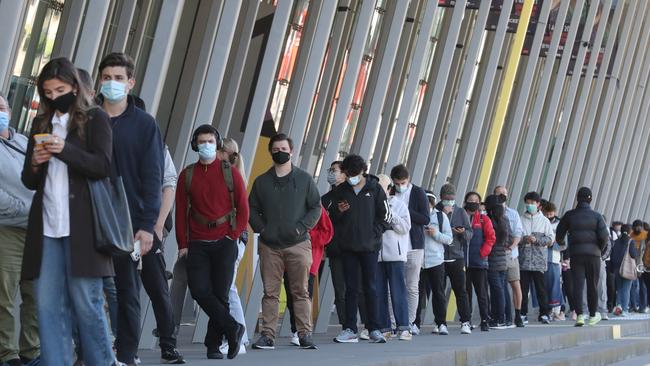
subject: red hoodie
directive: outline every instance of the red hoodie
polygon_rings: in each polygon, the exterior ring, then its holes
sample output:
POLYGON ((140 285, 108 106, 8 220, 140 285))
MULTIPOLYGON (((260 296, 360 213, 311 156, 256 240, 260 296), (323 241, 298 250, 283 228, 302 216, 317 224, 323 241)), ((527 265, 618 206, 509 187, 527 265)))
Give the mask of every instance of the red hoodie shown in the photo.
POLYGON ((480 254, 482 258, 486 258, 491 252, 492 248, 496 241, 496 235, 491 221, 489 217, 485 215, 480 214, 480 212, 476 211, 472 218, 472 227, 481 227, 483 232, 484 238, 483 244, 480 249, 480 254))
POLYGON ((317 275, 323 255, 324 248, 332 239, 334 232, 332 223, 326 210, 321 205, 321 216, 315 227, 309 232, 311 238, 312 252, 312 265, 310 269, 310 274, 317 275))

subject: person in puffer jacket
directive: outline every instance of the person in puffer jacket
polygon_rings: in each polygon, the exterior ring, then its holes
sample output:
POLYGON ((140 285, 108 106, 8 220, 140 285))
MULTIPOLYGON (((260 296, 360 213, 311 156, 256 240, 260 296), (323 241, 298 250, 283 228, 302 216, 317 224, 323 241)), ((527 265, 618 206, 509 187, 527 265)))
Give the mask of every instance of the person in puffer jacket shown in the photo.
POLYGON ((388 333, 392 332, 389 301, 389 289, 393 313, 400 340, 411 340, 412 336, 409 328, 407 293, 405 278, 405 265, 407 258, 409 235, 411 224, 409 209, 403 201, 394 196, 388 196, 391 179, 384 174, 378 176, 380 185, 387 194, 392 218, 390 222, 390 228, 383 233, 382 244, 378 258, 379 263, 376 277, 377 287, 377 295, 379 311, 379 322, 378 326, 382 333, 388 333))
MULTIPOLYGON (((508 265, 508 257, 510 254, 506 252, 506 248, 510 247, 512 240, 512 236, 509 223, 505 214, 505 208, 497 195, 488 195, 485 200, 485 206, 487 214, 491 221, 495 232, 496 240, 488 257, 488 281, 490 290, 491 312, 491 318, 489 326, 495 329, 506 329, 505 318, 506 299, 504 293, 508 291, 505 287, 508 265)), ((520 310, 515 308, 515 319, 520 319, 520 310)))
POLYGON ((481 196, 476 192, 470 192, 465 195, 464 203, 464 207, 470 218, 472 227, 473 234, 471 239, 464 247, 466 269, 467 267, 466 286, 471 312, 472 306, 472 297, 471 295, 473 287, 477 297, 481 321, 480 327, 482 331, 488 331, 489 310, 488 289, 488 257, 496 240, 495 233, 491 221, 487 216, 480 213, 480 208, 481 196))
POLYGON ((552 226, 550 222, 542 213, 539 209, 541 200, 540 195, 536 192, 529 192, 524 196, 524 200, 526 207, 526 212, 521 217, 523 232, 523 236, 519 246, 519 258, 521 279, 522 295, 522 301, 521 316, 527 317, 529 291, 531 283, 534 283, 537 299, 539 306, 539 321, 544 324, 549 324, 549 309, 544 274, 547 269, 547 259, 548 247, 554 244, 555 234, 552 226))

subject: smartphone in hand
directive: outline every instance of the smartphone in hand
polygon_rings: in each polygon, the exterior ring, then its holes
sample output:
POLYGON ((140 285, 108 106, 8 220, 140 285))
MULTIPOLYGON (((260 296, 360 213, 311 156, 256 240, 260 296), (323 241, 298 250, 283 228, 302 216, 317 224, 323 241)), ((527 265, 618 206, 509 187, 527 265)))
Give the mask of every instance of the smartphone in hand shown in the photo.
POLYGON ((138 240, 134 242, 134 251, 130 254, 133 261, 136 262, 140 260, 141 258, 141 244, 140 240, 138 240))

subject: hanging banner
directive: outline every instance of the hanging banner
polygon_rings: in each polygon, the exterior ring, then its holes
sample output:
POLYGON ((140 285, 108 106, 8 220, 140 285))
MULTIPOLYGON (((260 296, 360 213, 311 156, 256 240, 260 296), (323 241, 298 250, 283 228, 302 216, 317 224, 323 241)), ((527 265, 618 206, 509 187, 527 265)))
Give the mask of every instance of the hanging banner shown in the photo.
MULTIPOLYGON (((438 0, 438 6, 443 7, 455 7, 457 0, 438 0)), ((480 5, 481 1, 482 0, 468 0, 466 4, 466 9, 478 9, 480 5)))
MULTIPOLYGON (((491 6, 486 25, 486 30, 495 31, 497 27, 501 11, 503 7, 503 0, 493 0, 491 6)), ((524 0, 514 0, 507 28, 507 33, 516 33, 524 3, 524 0)), ((527 31, 527 34, 534 34, 539 18, 541 5, 544 0, 535 0, 534 3, 527 31)))
POLYGON ((549 17, 540 52, 540 57, 547 57, 547 56, 553 34, 558 28, 562 33, 556 56, 558 59, 562 55, 568 35, 569 28, 572 14, 575 7, 575 0, 570 0, 571 2, 564 24, 560 25, 556 24, 558 14, 560 6, 561 0, 551 0, 552 2, 549 17))
MULTIPOLYGON (((605 33, 603 37, 603 41, 599 51, 594 77, 598 76, 601 68, 604 57, 605 49, 609 38, 614 30, 612 27, 613 15, 615 10, 618 5, 618 2, 615 2, 610 10, 610 14, 608 18, 605 33)), ((616 32, 616 38, 614 42, 613 50, 608 67, 607 73, 606 77, 610 77, 613 66, 614 61, 616 57, 617 53, 619 38, 618 32, 616 32)), ((590 57, 591 52, 590 51, 586 57, 590 57)))
MULTIPOLYGON (((599 9, 597 10, 596 17, 594 20, 594 24, 591 30, 585 29, 587 16, 590 6, 594 6, 593 2, 586 2, 582 12, 577 35, 575 39, 569 64, 567 71, 567 75, 573 75, 573 71, 575 67, 577 56, 581 47, 585 47, 582 44, 582 39, 585 32, 590 32, 590 38, 589 45, 593 44, 597 29, 598 23, 601 21, 603 6, 598 2, 599 9)), ((583 75, 586 71, 586 65, 588 61, 585 56, 581 73, 583 75)))

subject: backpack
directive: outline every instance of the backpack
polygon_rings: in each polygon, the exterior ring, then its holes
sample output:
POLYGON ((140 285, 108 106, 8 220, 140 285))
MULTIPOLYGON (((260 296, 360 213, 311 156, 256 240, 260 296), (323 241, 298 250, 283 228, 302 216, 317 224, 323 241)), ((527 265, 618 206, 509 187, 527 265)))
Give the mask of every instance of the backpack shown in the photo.
POLYGON ((185 189, 187 201, 187 206, 186 217, 189 226, 189 217, 194 218, 197 222, 210 228, 213 228, 226 222, 230 222, 230 226, 233 231, 236 229, 236 216, 237 210, 235 205, 234 192, 234 184, 232 170, 232 165, 226 160, 221 161, 221 166, 225 182, 229 193, 232 209, 229 213, 215 220, 211 221, 191 208, 190 190, 195 164, 192 164, 187 167, 185 173, 185 189))

